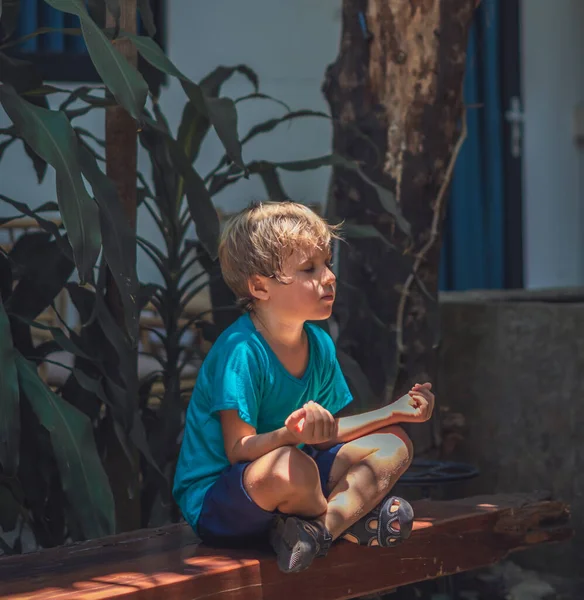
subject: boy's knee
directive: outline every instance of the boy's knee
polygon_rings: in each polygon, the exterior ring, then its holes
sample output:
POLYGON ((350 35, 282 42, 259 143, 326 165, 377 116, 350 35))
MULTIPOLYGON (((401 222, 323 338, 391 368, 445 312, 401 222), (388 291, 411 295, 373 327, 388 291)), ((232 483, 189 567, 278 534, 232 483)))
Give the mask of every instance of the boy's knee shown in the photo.
POLYGON ((310 492, 320 485, 320 478, 318 468, 316 464, 312 459, 299 449, 293 447, 279 448, 279 454, 274 464, 274 469, 273 473, 277 484, 288 491, 296 491, 300 492, 305 491, 310 492))
POLYGON ((382 460, 387 459, 398 460, 406 469, 411 463, 414 456, 413 444, 410 438, 403 428, 399 426, 391 426, 384 432, 383 441, 380 445, 377 455, 382 460))
POLYGON ((258 467, 261 460, 261 469, 254 468, 253 487, 269 486, 283 495, 288 495, 292 492, 312 491, 320 482, 318 469, 315 462, 303 452, 293 447, 281 447, 270 452, 256 462, 258 467))

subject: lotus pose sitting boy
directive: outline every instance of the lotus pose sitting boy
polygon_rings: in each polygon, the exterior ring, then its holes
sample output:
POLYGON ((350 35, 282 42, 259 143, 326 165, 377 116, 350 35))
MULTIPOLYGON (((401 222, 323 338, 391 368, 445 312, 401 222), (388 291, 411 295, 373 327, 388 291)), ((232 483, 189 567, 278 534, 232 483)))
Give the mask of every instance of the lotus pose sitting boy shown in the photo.
POLYGON ((334 343, 324 329, 308 322, 330 317, 335 297, 335 276, 331 270, 331 243, 337 231, 307 207, 292 202, 256 204, 236 216, 225 226, 218 254, 224 278, 247 311, 218 338, 201 367, 189 406, 173 492, 184 516, 206 544, 218 547, 247 547, 270 541, 282 572, 295 572, 307 568, 316 557, 325 555, 333 541, 341 537, 360 544, 390 546, 410 536, 414 512, 408 502, 388 493, 412 461, 412 443, 398 423, 427 421, 435 403, 430 383, 416 384, 408 394, 386 407, 356 416, 335 416, 353 400, 336 358, 334 343))

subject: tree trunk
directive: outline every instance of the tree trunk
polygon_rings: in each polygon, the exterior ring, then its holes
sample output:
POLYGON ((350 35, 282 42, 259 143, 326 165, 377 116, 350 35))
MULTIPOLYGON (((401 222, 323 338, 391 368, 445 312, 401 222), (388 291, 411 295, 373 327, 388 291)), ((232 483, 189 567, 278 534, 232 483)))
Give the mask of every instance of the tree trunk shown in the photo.
MULTIPOLYGON (((391 191, 411 230, 408 235, 398 228, 395 218, 381 205, 375 190, 354 173, 337 167, 333 175, 328 218, 356 225, 359 235, 341 247, 340 280, 336 316, 340 323, 338 347, 352 356, 362 367, 380 404, 387 404, 406 391, 413 383, 432 379, 438 334, 437 292, 441 226, 454 162, 465 134, 462 92, 468 34, 477 0, 344 0, 342 35, 338 60, 327 69, 323 90, 330 105, 334 123, 333 151, 359 164, 370 178, 391 191)), ((436 443, 436 428, 416 428, 417 451, 426 452, 436 443)))
MULTIPOLYGON (((121 105, 106 108, 106 173, 116 186, 121 203, 132 227, 136 228, 136 213, 137 123, 121 105)), ((130 463, 115 431, 113 417, 109 413, 106 424, 106 440, 107 454, 104 461, 114 496, 116 508, 117 532, 129 531, 140 527, 140 495, 137 469, 130 463)), ((110 272, 108 270, 106 300, 109 308, 120 328, 126 331, 124 312, 120 293, 110 272)), ((120 29, 136 34, 137 0, 121 0, 120 5, 120 29)), ((117 39, 113 42, 118 50, 132 65, 137 66, 137 50, 128 39, 117 39)), ((106 27, 115 27, 115 20, 108 10, 106 20, 106 27)), ((138 403, 137 395, 129 391, 129 402, 138 403)), ((117 368, 115 362, 107 366, 115 373, 117 368)), ((134 464, 138 465, 139 457, 135 449, 134 464)), ((137 348, 135 358, 137 362, 137 348)))

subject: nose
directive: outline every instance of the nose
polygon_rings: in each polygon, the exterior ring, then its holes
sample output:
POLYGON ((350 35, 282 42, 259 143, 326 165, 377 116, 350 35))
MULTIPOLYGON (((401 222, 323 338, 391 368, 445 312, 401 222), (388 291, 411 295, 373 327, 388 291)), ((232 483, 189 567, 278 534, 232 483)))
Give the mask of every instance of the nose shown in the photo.
POLYGON ((323 277, 322 281, 323 285, 331 285, 335 283, 336 281, 336 276, 328 266, 325 266, 323 277))

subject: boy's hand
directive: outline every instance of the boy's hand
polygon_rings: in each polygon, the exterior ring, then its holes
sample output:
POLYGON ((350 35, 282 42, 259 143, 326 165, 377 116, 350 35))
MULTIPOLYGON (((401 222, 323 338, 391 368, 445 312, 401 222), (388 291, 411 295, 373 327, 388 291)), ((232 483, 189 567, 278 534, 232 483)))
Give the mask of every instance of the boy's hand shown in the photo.
POLYGON ((425 383, 423 384, 415 384, 407 395, 402 396, 397 401, 390 405, 393 417, 399 422, 406 422, 417 423, 424 422, 430 419, 434 408, 435 399, 434 395, 431 391, 431 383, 425 383))
POLYGON ((286 420, 285 426, 299 443, 314 444, 318 444, 327 442, 336 436, 337 430, 337 422, 331 413, 317 403, 310 401, 301 408, 293 412, 286 420))

